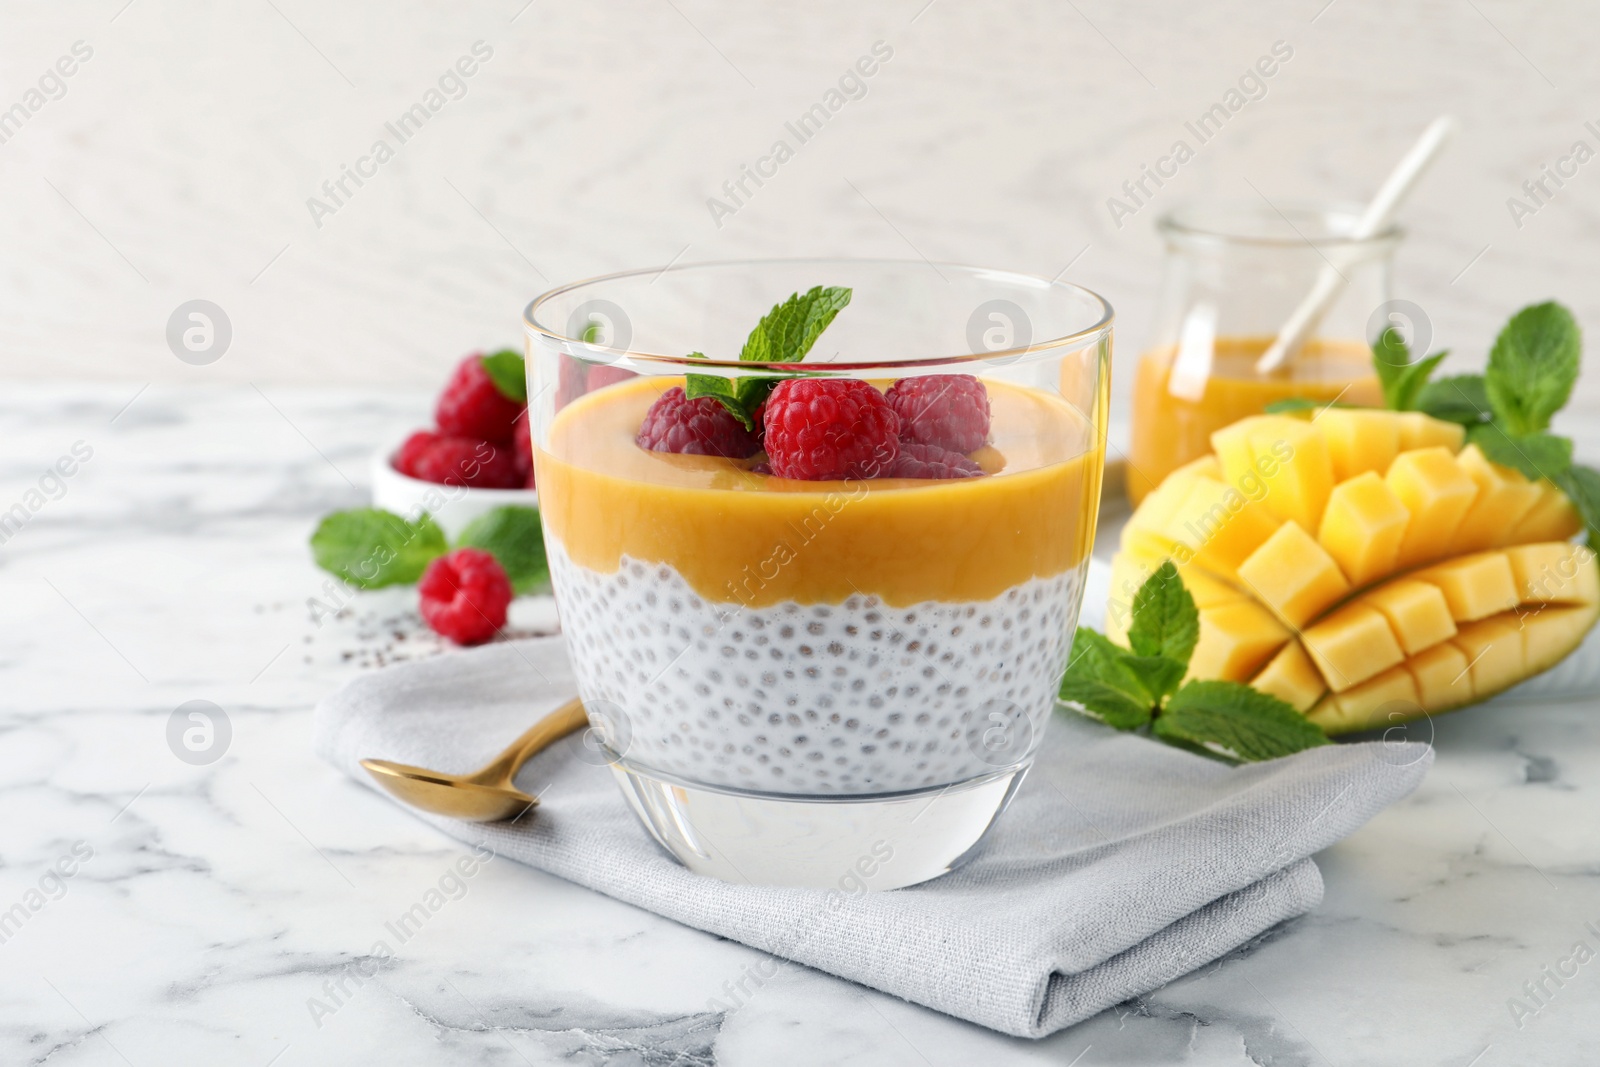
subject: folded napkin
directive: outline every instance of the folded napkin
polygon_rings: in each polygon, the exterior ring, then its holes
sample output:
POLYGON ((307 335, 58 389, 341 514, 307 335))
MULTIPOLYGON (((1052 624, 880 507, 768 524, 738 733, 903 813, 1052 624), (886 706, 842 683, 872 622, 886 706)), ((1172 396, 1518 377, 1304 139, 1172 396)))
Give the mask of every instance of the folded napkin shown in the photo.
MULTIPOLYGON (((1324 747, 1272 762, 1235 768, 1059 712, 1051 718, 1036 765, 977 857, 949 875, 907 889, 878 893, 734 885, 689 873, 654 843, 629 810, 608 769, 580 758, 576 736, 530 760, 518 782, 543 799, 536 813, 511 824, 481 825, 421 814, 446 833, 686 924, 1013 1035, 1041 1037, 1195 969, 1319 903, 1323 885, 1310 855, 1338 840, 1417 786, 1432 758, 1423 745, 1371 743, 1324 747)), ((474 769, 577 690, 561 638, 499 644, 382 669, 359 677, 317 707, 314 731, 317 752, 360 782, 373 785, 358 759, 382 757, 457 772, 474 769)))

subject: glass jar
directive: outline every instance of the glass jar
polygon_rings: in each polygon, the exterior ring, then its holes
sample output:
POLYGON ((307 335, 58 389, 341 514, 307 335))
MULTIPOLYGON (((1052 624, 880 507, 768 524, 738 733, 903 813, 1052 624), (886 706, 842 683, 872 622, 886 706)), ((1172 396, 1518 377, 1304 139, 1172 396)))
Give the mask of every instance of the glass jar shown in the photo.
MULTIPOLYGON (((693 871, 740 883, 834 887, 850 877, 878 890, 913 884, 944 873, 972 852, 1020 783, 1045 731, 1075 627, 1099 504, 1113 316, 1100 297, 1077 287, 1009 273, 922 262, 811 260, 693 265, 614 275, 557 289, 534 300, 526 313, 531 428, 548 558, 564 632, 594 736, 634 812, 665 848, 693 871), (907 379, 962 374, 980 382, 990 424, 956 449, 964 477, 901 465, 911 427, 882 422, 871 461, 827 481, 776 476, 766 454, 686 455, 645 449, 636 440, 647 413, 690 374, 785 380, 884 391, 907 379), (777 302, 820 285, 850 287, 851 299, 801 363, 739 362, 746 336, 777 302)), ((949 377, 916 388, 950 388, 949 377)))
POLYGON ((1216 205, 1178 209, 1157 223, 1167 251, 1153 341, 1140 360, 1134 386, 1132 441, 1126 472, 1127 495, 1135 505, 1174 469, 1211 451, 1211 432, 1261 410, 1272 401, 1295 397, 1381 406, 1381 391, 1372 369, 1369 342, 1389 324, 1390 266, 1403 232, 1393 226, 1366 240, 1351 237, 1361 209, 1338 207, 1289 207, 1281 211, 1263 205, 1234 207, 1216 205), (1297 352, 1272 373, 1259 374, 1254 366, 1316 282, 1319 273, 1336 268, 1346 281, 1343 290, 1297 352))

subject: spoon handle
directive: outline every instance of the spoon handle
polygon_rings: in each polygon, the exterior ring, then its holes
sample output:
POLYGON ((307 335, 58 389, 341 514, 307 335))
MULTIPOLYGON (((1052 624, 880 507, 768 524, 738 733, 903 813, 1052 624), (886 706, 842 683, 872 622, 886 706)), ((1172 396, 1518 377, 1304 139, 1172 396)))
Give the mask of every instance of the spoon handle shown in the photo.
POLYGON ((587 715, 580 699, 575 697, 538 721, 512 743, 488 765, 474 776, 487 781, 502 780, 509 782, 527 760, 556 741, 588 725, 587 715))

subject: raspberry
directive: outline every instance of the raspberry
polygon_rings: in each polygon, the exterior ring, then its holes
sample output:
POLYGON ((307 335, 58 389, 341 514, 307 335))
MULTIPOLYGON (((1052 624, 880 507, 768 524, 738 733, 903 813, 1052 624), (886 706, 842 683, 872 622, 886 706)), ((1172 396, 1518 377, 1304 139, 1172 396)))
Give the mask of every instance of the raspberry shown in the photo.
POLYGON ((478 488, 521 488, 525 481, 509 448, 469 438, 428 434, 432 441, 418 442, 425 435, 420 433, 407 440, 395 462, 396 468, 409 476, 433 483, 478 488), (409 466, 400 466, 403 460, 409 466))
POLYGON ((472 438, 503 444, 512 441, 514 422, 525 407, 521 402, 507 397, 499 391, 485 369, 482 353, 475 353, 463 359, 439 396, 435 412, 436 423, 443 435, 472 438))
POLYGON ((868 382, 851 379, 790 378, 779 383, 768 398, 765 413, 765 444, 772 472, 782 478, 820 480, 878 476, 894 464, 899 450, 900 421, 882 394, 868 382))
POLYGON ((513 587, 500 563, 488 552, 473 548, 459 548, 430 562, 418 583, 421 614, 432 629, 457 644, 470 645, 487 641, 505 624, 513 587))
POLYGON ((960 453, 971 453, 986 444, 990 426, 990 407, 986 389, 977 378, 966 375, 933 375, 921 377, 900 379, 887 391, 887 400, 901 420, 903 438, 908 442, 933 445, 960 453))
POLYGON ((755 435, 749 431, 718 401, 710 397, 688 399, 683 387, 673 387, 662 393, 647 412, 637 438, 638 444, 647 450, 672 453, 720 456, 731 459, 743 459, 760 452, 761 446, 755 435))
POLYGON ((922 479, 944 479, 976 477, 984 473, 979 465, 962 454, 935 446, 902 441, 897 459, 887 470, 887 477, 922 479))
POLYGON ((522 485, 527 488, 533 488, 533 477, 531 434, 531 421, 525 408, 515 423, 511 451, 522 485))
POLYGON ((409 477, 420 477, 417 473, 417 465, 421 457, 430 450, 439 438, 437 433, 430 431, 417 431, 409 436, 392 458, 391 465, 399 472, 409 477))

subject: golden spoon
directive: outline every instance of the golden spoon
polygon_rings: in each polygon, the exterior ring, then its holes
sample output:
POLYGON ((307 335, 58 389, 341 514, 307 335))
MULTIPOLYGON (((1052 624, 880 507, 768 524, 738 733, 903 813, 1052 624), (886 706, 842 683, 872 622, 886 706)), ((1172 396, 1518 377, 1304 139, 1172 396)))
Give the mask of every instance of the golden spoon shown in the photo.
POLYGON ((533 808, 539 800, 514 787, 515 775, 527 760, 556 741, 589 724, 581 700, 574 698, 535 723, 485 767, 471 774, 455 775, 381 759, 364 759, 359 762, 383 789, 407 804, 428 812, 473 822, 493 822, 517 816, 533 808))

